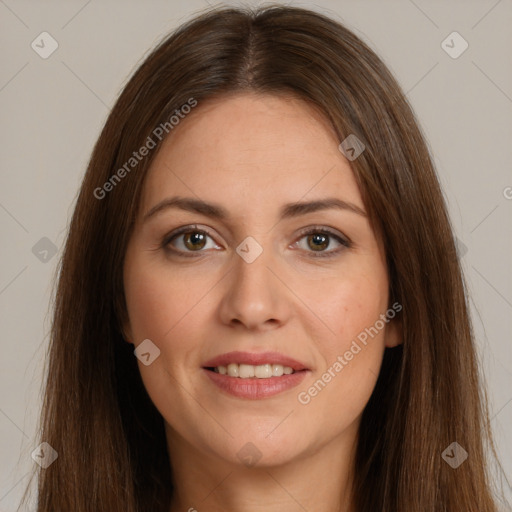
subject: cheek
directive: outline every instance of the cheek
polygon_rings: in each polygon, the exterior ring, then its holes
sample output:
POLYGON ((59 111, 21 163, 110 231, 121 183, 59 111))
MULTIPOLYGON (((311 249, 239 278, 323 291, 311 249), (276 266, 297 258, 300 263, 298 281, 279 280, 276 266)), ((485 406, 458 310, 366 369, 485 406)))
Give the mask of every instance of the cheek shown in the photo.
POLYGON ((199 278, 192 269, 173 269, 159 261, 134 261, 125 270, 125 291, 131 331, 135 345, 148 338, 160 349, 160 357, 151 366, 145 366, 139 362, 139 369, 148 389, 154 397, 158 395, 157 389, 164 385, 165 394, 172 394, 175 387, 169 385, 170 374, 183 383, 188 377, 187 371, 198 366, 198 340, 202 339, 211 325, 213 312, 209 300, 209 291, 214 287, 215 281, 214 277, 199 278))
POLYGON ((325 418, 325 425, 335 429, 345 421, 351 422, 361 414, 374 388, 380 368, 384 351, 384 333, 387 324, 380 319, 380 315, 385 314, 387 309, 387 281, 384 273, 376 273, 349 277, 333 282, 314 298, 318 315, 329 328, 330 334, 319 339, 321 358, 321 362, 313 378, 301 388, 302 394, 298 399, 301 404, 325 418))
POLYGON ((176 313, 176 298, 174 294, 170 292, 164 281, 156 279, 151 273, 140 272, 136 275, 130 275, 129 284, 125 285, 125 291, 129 318, 135 344, 145 338, 149 338, 155 340, 159 339, 166 328, 170 329, 176 320, 174 316, 176 313))
POLYGON ((144 340, 149 339, 160 349, 160 355, 154 362, 147 366, 138 361, 138 365, 145 387, 158 409, 169 414, 169 402, 179 399, 180 386, 175 383, 185 382, 187 376, 186 369, 192 365, 197 347, 193 342, 197 336, 193 329, 201 327, 194 320, 194 316, 202 315, 200 299, 205 292, 190 286, 190 280, 186 278, 186 273, 170 272, 165 266, 149 261, 138 261, 135 257, 125 271, 125 291, 129 321, 133 338, 133 342, 136 346, 144 340))
POLYGON ((348 275, 337 280, 331 280, 318 289, 312 298, 312 302, 315 306, 315 312, 322 321, 329 329, 330 335, 325 337, 322 342, 323 346, 322 350, 326 355, 331 357, 347 350, 350 346, 352 340, 375 324, 381 314, 385 313, 388 299, 387 288, 387 281, 384 273, 361 274, 357 275, 354 271, 353 275, 348 275))
POLYGON ((193 313, 201 297, 201 290, 195 289, 181 272, 170 272, 162 266, 144 262, 138 264, 135 260, 127 269, 125 276, 125 292, 130 325, 136 342, 146 338, 154 339, 158 345, 158 340, 162 343, 189 314, 193 313))

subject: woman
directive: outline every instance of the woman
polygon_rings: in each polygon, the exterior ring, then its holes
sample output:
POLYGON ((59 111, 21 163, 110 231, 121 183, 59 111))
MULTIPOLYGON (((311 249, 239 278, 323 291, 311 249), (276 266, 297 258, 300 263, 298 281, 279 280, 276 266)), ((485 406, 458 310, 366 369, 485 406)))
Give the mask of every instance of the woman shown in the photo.
POLYGON ((257 10, 215 9, 180 27, 151 53, 125 87, 110 115, 94 149, 73 216, 59 276, 40 438, 58 452, 58 458, 39 474, 38 512, 101 510, 115 511, 320 510, 352 512, 459 511, 490 512, 496 510, 487 473, 485 443, 492 447, 488 418, 478 379, 475 350, 462 277, 447 211, 428 150, 412 111, 394 78, 373 51, 339 23, 305 9, 274 7, 257 10))

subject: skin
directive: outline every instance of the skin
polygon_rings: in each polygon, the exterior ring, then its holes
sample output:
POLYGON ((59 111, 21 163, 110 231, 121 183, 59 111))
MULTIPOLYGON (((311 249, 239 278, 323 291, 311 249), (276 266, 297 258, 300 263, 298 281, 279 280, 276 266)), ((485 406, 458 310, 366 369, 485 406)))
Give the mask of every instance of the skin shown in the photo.
POLYGON ((176 494, 170 511, 326 511, 353 511, 349 489, 360 417, 376 383, 385 348, 401 343, 401 326, 393 319, 306 405, 299 403, 297 394, 308 389, 349 348, 354 339, 388 310, 388 274, 382 244, 366 217, 348 210, 328 209, 282 220, 277 216, 283 204, 336 196, 366 211, 349 162, 338 148, 340 142, 325 118, 305 102, 291 97, 243 93, 201 103, 167 137, 151 165, 144 186, 137 221, 126 253, 124 279, 129 321, 124 328, 126 339, 136 346, 149 338, 161 353, 148 367, 137 360, 146 391, 164 418, 176 494), (201 370, 204 361, 233 350, 253 352, 278 351, 301 361, 311 370, 297 387, 270 398, 251 400, 233 397, 219 390, 201 370), (177 195, 219 204, 230 212, 227 221, 176 208, 166 209, 143 222, 144 215, 163 199, 177 195), (347 248, 331 236, 323 244, 300 232, 311 225, 329 229, 352 242, 347 248), (256 260, 248 264, 235 250, 248 235, 254 238, 264 250, 256 260), (162 248, 163 239, 178 228, 196 224, 210 235, 203 241, 194 239, 194 228, 162 248), (236 454, 249 441, 262 453, 254 467, 246 466, 236 454), (331 253, 333 257, 314 257, 319 253, 331 253), (179 256, 172 248, 193 257, 179 256))

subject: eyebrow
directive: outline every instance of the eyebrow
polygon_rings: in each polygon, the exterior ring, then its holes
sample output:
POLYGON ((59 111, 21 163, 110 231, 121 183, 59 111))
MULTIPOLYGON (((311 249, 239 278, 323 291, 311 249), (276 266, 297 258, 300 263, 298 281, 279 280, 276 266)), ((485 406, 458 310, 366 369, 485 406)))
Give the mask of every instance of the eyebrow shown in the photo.
MULTIPOLYGON (((171 208, 178 208, 187 211, 200 214, 219 220, 226 220, 230 218, 230 214, 225 208, 220 205, 193 198, 187 198, 178 196, 165 199, 154 206, 144 215, 143 222, 147 221, 154 216, 171 208)), ((366 212, 358 206, 352 203, 333 197, 329 197, 324 199, 305 202, 301 202, 289 203, 283 206, 280 211, 280 219, 282 220, 296 217, 310 213, 328 209, 338 209, 350 211, 364 217, 367 217, 366 212)))

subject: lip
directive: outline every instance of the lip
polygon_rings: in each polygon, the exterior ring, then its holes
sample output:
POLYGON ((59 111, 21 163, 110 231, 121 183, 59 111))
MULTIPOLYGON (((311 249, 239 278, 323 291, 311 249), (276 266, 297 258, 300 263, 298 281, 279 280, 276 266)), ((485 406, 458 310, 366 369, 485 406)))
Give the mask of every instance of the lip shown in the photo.
MULTIPOLYGON (((253 353, 238 351, 233 351, 215 357, 202 365, 203 368, 212 368, 220 366, 226 366, 232 363, 243 364, 247 364, 256 366, 266 364, 278 364, 290 367, 297 372, 304 370, 310 370, 304 364, 292 358, 276 352, 271 352, 253 353)), ((277 377, 272 377, 272 379, 280 379, 277 377)), ((257 379, 260 380, 269 380, 267 379, 257 379)))
POLYGON ((275 352, 252 353, 239 351, 234 351, 217 356, 205 362, 202 367, 203 371, 218 388, 230 395, 240 398, 255 400, 274 396, 299 385, 305 377, 311 370, 304 364, 288 356, 275 352), (253 377, 244 379, 214 372, 210 368, 228 365, 232 363, 247 364, 256 366, 266 364, 278 364, 292 368, 296 372, 278 377, 260 378, 253 377))
POLYGON ((290 389, 298 386, 309 372, 309 370, 301 370, 291 374, 280 376, 282 377, 258 378, 254 377, 245 379, 219 374, 213 371, 203 368, 202 370, 218 388, 230 395, 240 398, 255 400, 271 397, 290 389))

